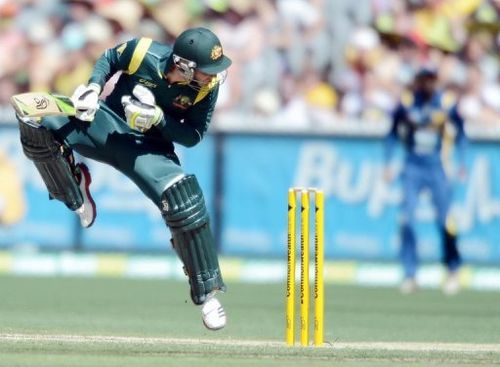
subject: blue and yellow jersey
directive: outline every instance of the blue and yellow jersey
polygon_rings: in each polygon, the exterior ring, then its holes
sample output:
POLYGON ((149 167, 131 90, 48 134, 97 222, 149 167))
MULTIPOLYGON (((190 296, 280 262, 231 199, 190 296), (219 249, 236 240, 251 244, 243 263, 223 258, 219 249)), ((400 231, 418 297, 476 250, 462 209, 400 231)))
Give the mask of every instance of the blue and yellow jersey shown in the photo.
POLYGON ((169 84, 164 75, 172 65, 171 57, 173 49, 167 45, 161 44, 148 38, 140 38, 131 40, 114 48, 109 49, 97 60, 89 82, 98 84, 102 87, 116 72, 122 72, 111 94, 107 97, 105 102, 116 114, 125 119, 124 112, 121 102, 122 95, 131 95, 135 85, 142 84, 152 91, 156 99, 156 103, 164 112, 164 120, 156 127, 149 130, 145 134, 158 136, 169 141, 179 143, 186 146, 192 146, 201 141, 209 125, 215 106, 218 94, 218 82, 197 91, 186 84, 179 83, 169 84))
POLYGON ((464 122, 457 109, 457 105, 454 96, 450 93, 436 91, 429 99, 425 98, 418 92, 407 92, 403 93, 401 100, 392 115, 392 123, 391 128, 386 138, 386 161, 390 160, 395 145, 398 139, 402 140, 410 160, 434 162, 441 159, 442 152, 444 143, 448 137, 450 125, 454 127, 454 140, 461 159, 463 159, 463 152, 465 143, 464 122))

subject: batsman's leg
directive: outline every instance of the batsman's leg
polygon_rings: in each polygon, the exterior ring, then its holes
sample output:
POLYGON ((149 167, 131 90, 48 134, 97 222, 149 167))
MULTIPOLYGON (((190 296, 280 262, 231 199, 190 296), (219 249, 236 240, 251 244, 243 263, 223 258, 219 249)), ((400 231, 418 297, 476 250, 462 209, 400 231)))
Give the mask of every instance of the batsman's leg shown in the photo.
POLYGON ((209 219, 202 192, 195 176, 189 175, 181 178, 165 190, 162 197, 162 214, 172 233, 174 248, 184 264, 191 286, 191 296, 194 304, 202 304, 210 293, 216 290, 226 290, 222 279, 213 237, 209 224, 209 219))
POLYGON ((83 199, 69 162, 67 158, 69 153, 65 151, 64 146, 55 139, 51 132, 43 127, 34 127, 23 122, 19 122, 21 144, 25 155, 32 160, 46 185, 49 192, 52 197, 65 203, 70 210, 77 210, 83 203, 83 199))
POLYGON ((50 197, 62 201, 70 210, 74 211, 79 215, 83 225, 87 227, 91 225, 95 216, 95 206, 89 221, 88 215, 82 216, 82 214, 88 214, 89 210, 85 210, 85 204, 90 205, 87 196, 82 195, 81 188, 86 187, 88 192, 89 177, 84 177, 88 172, 87 168, 83 164, 75 165, 73 155, 71 149, 61 143, 56 139, 51 131, 42 126, 37 126, 36 122, 31 122, 19 119, 20 138, 24 153, 34 164, 41 176, 49 192, 50 197))
MULTIPOLYGON (((219 291, 224 291, 226 287, 222 279, 213 237, 209 224, 209 217, 201 189, 195 176, 185 174, 175 153, 163 144, 156 146, 141 144, 130 144, 130 139, 110 139, 111 148, 115 151, 118 161, 117 168, 134 182, 141 190, 159 209, 171 233, 173 247, 184 266, 185 272, 189 280, 191 298, 195 305, 202 305, 201 309, 204 323, 209 329, 213 330, 223 328, 226 322, 226 316, 223 309, 215 295, 219 291)), ((127 138, 129 134, 121 134, 127 138)))
POLYGON ((217 291, 225 291, 226 287, 223 281, 219 265, 213 236, 209 224, 209 218, 203 195, 195 175, 186 175, 168 187, 164 192, 161 199, 162 203, 162 214, 172 233, 172 242, 175 250, 182 261, 191 287, 191 297, 193 302, 198 305, 203 305, 202 314, 205 326, 211 330, 219 329, 225 326, 226 318, 224 311, 219 301, 214 296, 217 291))

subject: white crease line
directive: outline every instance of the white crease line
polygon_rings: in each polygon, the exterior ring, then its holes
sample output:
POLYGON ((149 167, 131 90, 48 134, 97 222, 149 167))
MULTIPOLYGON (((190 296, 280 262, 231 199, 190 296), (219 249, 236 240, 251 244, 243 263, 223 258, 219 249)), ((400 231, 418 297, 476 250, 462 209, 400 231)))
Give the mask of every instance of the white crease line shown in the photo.
MULTIPOLYGON (((286 343, 277 341, 264 341, 236 339, 207 339, 185 338, 136 337, 114 336, 103 336, 35 334, 2 333, 0 336, 0 341, 32 342, 42 342, 75 343, 79 344, 90 343, 115 344, 178 345, 212 345, 270 347, 284 347, 286 343)), ((324 345, 327 348, 342 350, 376 350, 399 351, 412 351, 416 352, 423 351, 446 352, 500 352, 500 344, 455 343, 445 343, 439 342, 435 343, 423 342, 336 342, 324 345)))

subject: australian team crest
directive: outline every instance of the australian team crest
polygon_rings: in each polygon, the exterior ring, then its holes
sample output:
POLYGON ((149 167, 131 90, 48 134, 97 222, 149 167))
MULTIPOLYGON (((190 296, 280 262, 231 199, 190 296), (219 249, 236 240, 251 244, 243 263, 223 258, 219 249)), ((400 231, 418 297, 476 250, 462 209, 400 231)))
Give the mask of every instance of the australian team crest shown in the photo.
POLYGON ((176 107, 184 110, 192 106, 192 100, 187 96, 180 95, 176 97, 172 103, 176 107))
POLYGON ((216 45, 212 48, 211 53, 211 58, 212 60, 216 60, 220 58, 222 55, 222 48, 220 45, 216 45))

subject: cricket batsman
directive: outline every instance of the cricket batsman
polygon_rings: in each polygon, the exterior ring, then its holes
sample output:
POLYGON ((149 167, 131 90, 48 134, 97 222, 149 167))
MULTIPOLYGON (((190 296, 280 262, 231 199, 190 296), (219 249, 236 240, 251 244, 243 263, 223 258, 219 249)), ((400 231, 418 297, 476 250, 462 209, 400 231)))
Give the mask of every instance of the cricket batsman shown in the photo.
POLYGON ((418 263, 415 229, 415 212, 420 192, 426 188, 430 191, 435 208, 442 241, 442 261, 448 272, 448 276, 443 289, 446 294, 454 294, 459 290, 458 271, 462 261, 457 245, 457 232, 449 211, 452 199, 452 188, 444 169, 442 159, 443 141, 449 136, 450 126, 453 127, 456 145, 461 165, 459 173, 464 174, 464 150, 466 139, 464 132, 464 122, 457 109, 457 105, 453 96, 437 89, 437 73, 433 68, 423 67, 417 73, 414 80, 413 90, 403 93, 401 100, 393 114, 391 128, 385 140, 385 157, 386 167, 384 172, 386 180, 391 180, 393 175, 388 164, 392 157, 394 148, 398 139, 402 139, 406 154, 402 174, 402 187, 403 191, 401 227, 401 259, 405 276, 400 288, 403 293, 411 293, 417 290, 416 275, 418 263))
POLYGON ((223 329, 227 321, 223 307, 215 296, 217 292, 227 290, 222 277, 204 198, 195 175, 184 173, 174 149, 174 142, 190 148, 201 142, 208 127, 217 101, 219 84, 223 81, 231 60, 223 54, 223 48, 217 36, 207 28, 190 28, 181 33, 171 47, 146 38, 134 39, 107 50, 96 62, 87 86, 78 86, 71 98, 77 110, 76 116, 50 116, 42 118, 18 118, 21 141, 25 155, 33 161, 47 187, 51 197, 61 201, 79 216, 82 227, 91 227, 96 217, 96 207, 89 190, 91 175, 86 165, 74 162, 73 150, 86 157, 112 166, 131 179, 158 208, 171 233, 173 246, 182 263, 189 280, 191 298, 194 304, 201 305, 203 323, 209 330, 223 329), (113 90, 103 102, 98 98, 106 82, 118 71, 120 76, 113 90))

